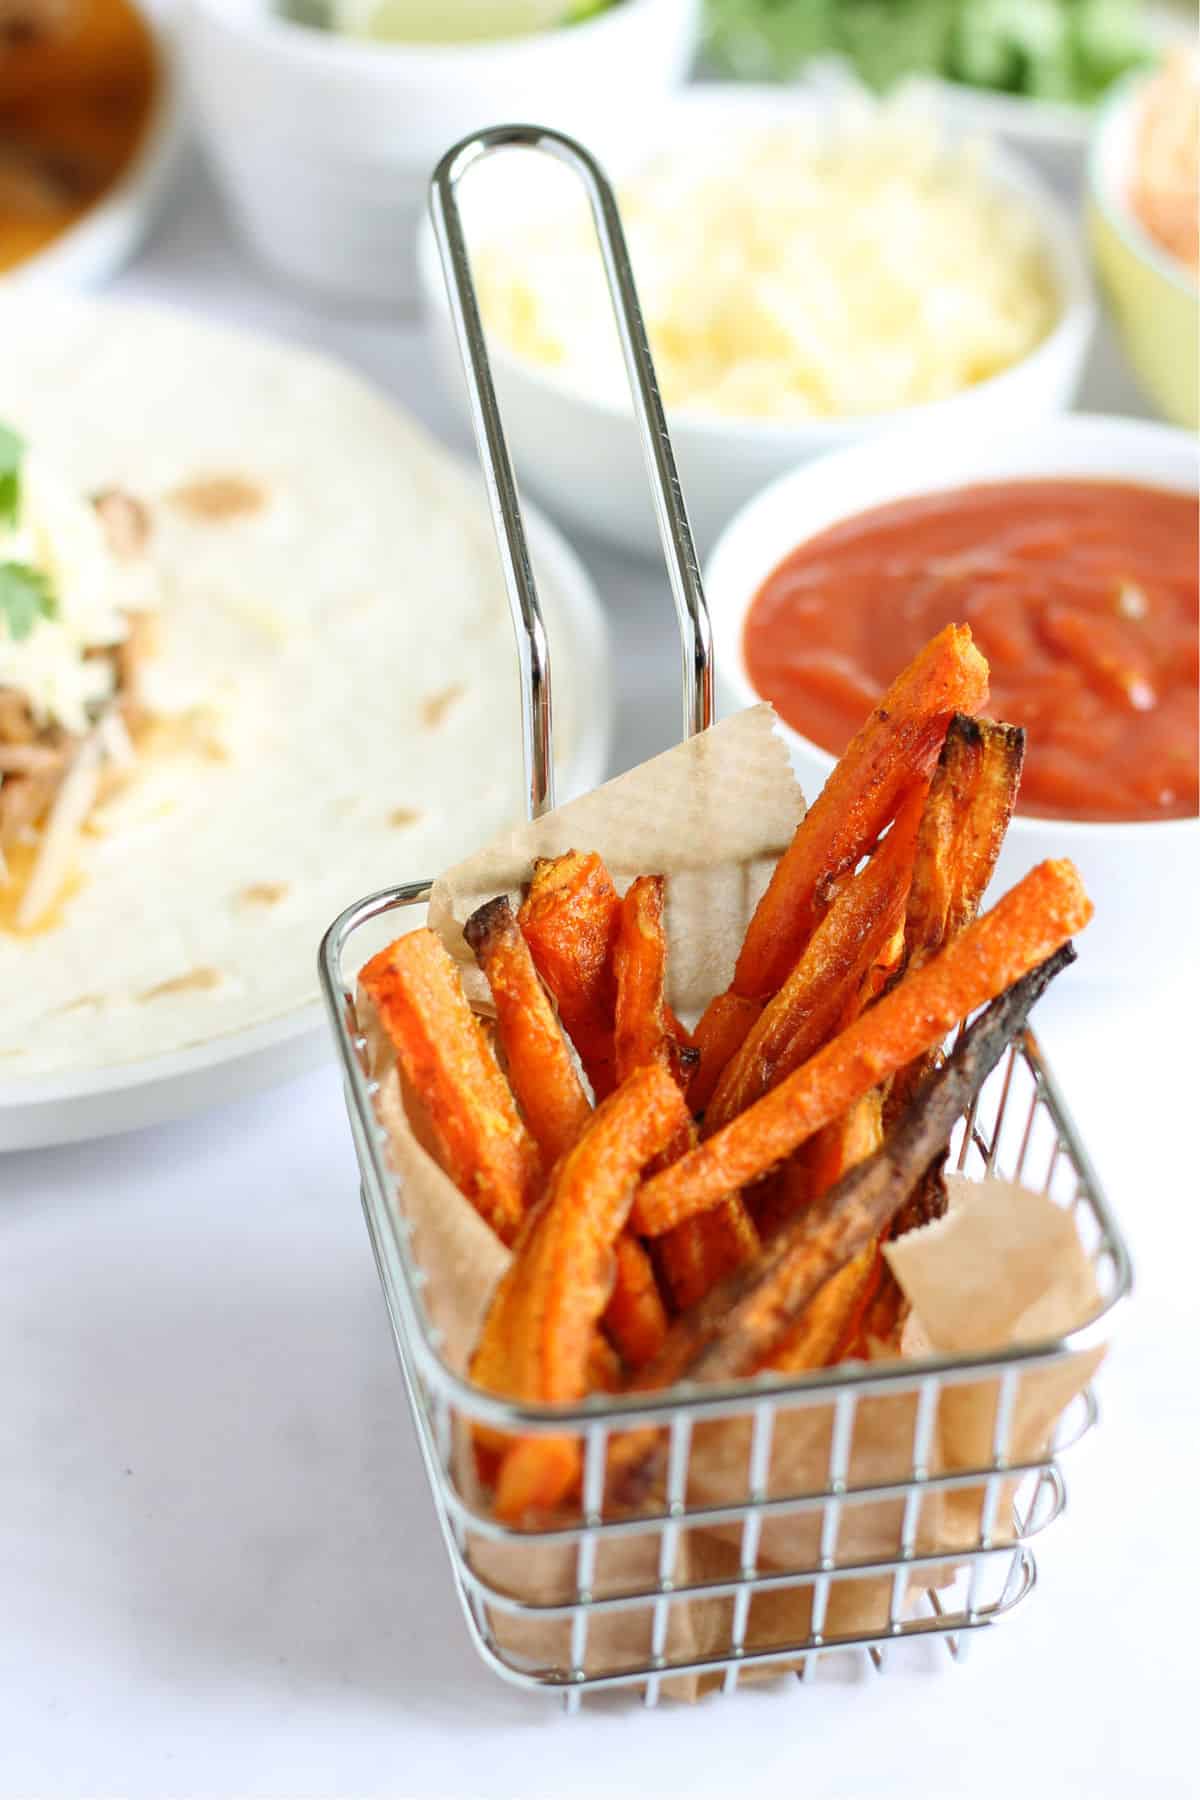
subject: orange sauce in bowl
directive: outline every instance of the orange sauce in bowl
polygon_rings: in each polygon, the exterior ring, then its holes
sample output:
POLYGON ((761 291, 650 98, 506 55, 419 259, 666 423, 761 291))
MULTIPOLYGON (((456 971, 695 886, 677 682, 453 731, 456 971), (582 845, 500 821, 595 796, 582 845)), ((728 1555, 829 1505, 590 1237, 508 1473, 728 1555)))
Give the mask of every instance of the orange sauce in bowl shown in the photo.
POLYGON ((895 502, 844 521, 800 545, 768 576, 748 610, 743 653, 751 683, 789 725, 832 754, 839 755, 895 674, 947 622, 967 623, 991 666, 991 716, 1027 727, 1029 739, 1019 810, 1032 815, 1088 821, 1150 821, 1195 816, 1200 809, 1200 697, 1197 566, 1200 555, 1197 497, 1122 482, 1030 480, 974 486, 895 502))
POLYGON ((60 0, 56 7, 33 0, 28 13, 34 24, 0 37, 0 271, 11 269, 44 248, 88 211, 124 174, 141 148, 157 98, 159 79, 157 55, 150 27, 129 0, 60 0))

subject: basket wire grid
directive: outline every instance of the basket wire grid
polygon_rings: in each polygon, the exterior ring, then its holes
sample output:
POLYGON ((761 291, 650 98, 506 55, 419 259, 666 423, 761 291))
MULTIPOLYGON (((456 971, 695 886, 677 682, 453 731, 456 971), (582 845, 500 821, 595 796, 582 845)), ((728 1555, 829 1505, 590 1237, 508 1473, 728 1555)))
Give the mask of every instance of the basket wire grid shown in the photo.
MULTIPOLYGON (((364 1210, 431 1490, 469 1630, 485 1663, 519 1686, 560 1691, 572 1710, 585 1692, 634 1687, 653 1705, 671 1682, 690 1677, 729 1692, 756 1670, 813 1676, 823 1655, 855 1651, 881 1672, 896 1641, 939 1639, 961 1660, 973 1634, 994 1624, 1030 1593, 1037 1575, 1031 1541, 1060 1515, 1066 1499, 1058 1458, 1091 1428, 1097 1413, 1090 1387, 1072 1402, 1040 1454, 1017 1460, 1009 1444, 1024 1380, 1092 1352, 1110 1336, 1113 1311, 1131 1289, 1130 1257, 1035 1037, 1027 1030, 993 1073, 951 1144, 952 1165, 967 1174, 1001 1174, 1038 1188, 1071 1212, 1094 1270, 1102 1305, 1087 1325, 1061 1338, 984 1355, 844 1366, 803 1376, 673 1388, 667 1398, 598 1395, 569 1408, 514 1404, 475 1387, 445 1359, 401 1185, 390 1165, 352 991, 366 927, 425 906, 432 886, 425 880, 384 890, 346 909, 320 947, 320 978, 343 1070, 348 1113, 361 1173, 364 1210), (515 1435, 571 1432, 585 1443, 579 1512, 534 1533, 498 1524, 477 1489, 464 1447, 479 1424, 515 1435), (606 1462, 613 1433, 643 1425, 664 1434, 663 1482, 642 1509, 613 1515, 604 1505, 606 1462), (941 1404, 957 1387, 983 1382, 995 1391, 990 1447, 976 1468, 944 1470, 931 1454, 941 1404), (689 1481, 695 1435, 712 1419, 740 1423, 746 1434, 745 1476, 733 1501, 701 1504, 689 1481), (855 1465, 855 1422, 879 1399, 907 1407, 912 1431, 901 1464, 866 1476, 855 1465), (803 1415, 827 1433, 824 1480, 800 1492, 779 1487, 771 1458, 782 1424, 803 1415), (968 1500, 972 1537, 944 1542, 922 1530, 922 1509, 937 1495, 968 1500), (839 1536, 860 1507, 888 1523, 886 1548, 839 1555, 839 1536), (837 1595, 845 1582, 881 1596, 870 1624, 839 1628, 837 1595), (799 1520, 811 1531, 804 1555, 767 1561, 760 1549, 782 1522, 799 1520), (802 1593, 805 1604, 785 1635, 763 1643, 756 1610, 802 1593), (680 1644, 674 1608, 704 1607, 706 1641, 680 1644), (721 1566, 696 1572, 686 1553, 696 1534, 722 1546, 721 1566), (521 1575, 535 1557, 543 1572, 534 1582, 521 1575)), ((603 254, 681 631, 685 733, 705 728, 712 718, 710 634, 700 577, 615 201, 604 175, 582 146, 542 127, 506 126, 477 133, 449 151, 432 178, 431 203, 518 644, 529 816, 553 805, 550 659, 457 205, 456 184, 478 160, 501 148, 540 149, 572 167, 585 187, 603 254)))

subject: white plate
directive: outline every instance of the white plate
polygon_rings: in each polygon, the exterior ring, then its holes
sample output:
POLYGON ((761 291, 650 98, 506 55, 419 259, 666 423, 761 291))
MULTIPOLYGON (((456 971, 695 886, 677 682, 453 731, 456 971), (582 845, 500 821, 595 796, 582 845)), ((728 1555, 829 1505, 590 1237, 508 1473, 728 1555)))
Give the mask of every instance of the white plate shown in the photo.
POLYGON ((142 145, 123 175, 76 223, 58 235, 45 249, 26 259, 0 278, 5 288, 50 286, 58 290, 83 290, 101 284, 122 267, 139 248, 162 207, 183 139, 183 107, 176 51, 165 0, 142 0, 141 10, 153 30, 159 61, 159 90, 142 145))
MULTIPOLYGON (((312 998, 279 1017, 180 1051, 143 1060, 0 1083, 0 1151, 33 1148, 87 1139, 172 1120, 277 1083, 321 1064, 332 1054, 327 1025, 316 995, 316 941, 312 945, 312 998)), ((609 627, 590 577, 561 535, 532 505, 524 507, 531 552, 548 603, 553 602, 566 622, 570 642, 551 647, 587 676, 578 682, 582 703, 574 726, 578 742, 559 778, 562 799, 587 791, 605 778, 615 717, 609 627)), ((438 870, 396 866, 396 883, 435 877, 438 870)))

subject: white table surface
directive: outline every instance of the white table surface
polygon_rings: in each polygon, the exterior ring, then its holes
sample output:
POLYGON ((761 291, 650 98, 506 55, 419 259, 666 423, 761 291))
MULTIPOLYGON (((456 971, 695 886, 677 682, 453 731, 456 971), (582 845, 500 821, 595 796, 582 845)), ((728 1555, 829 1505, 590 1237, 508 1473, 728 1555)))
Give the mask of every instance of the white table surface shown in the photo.
MULTIPOLYGON (((0 1792, 5 1796, 482 1796, 807 1794, 811 1796, 1172 1795, 1194 1792, 1194 1557, 1196 1196, 1188 1136, 1195 1108, 1196 961, 1193 948, 1160 996, 1117 1000, 1065 978, 1040 1015, 1040 1030, 1135 1249, 1138 1294, 1100 1384, 1103 1425, 1068 1458, 1069 1516, 1039 1542, 1039 1591, 998 1630, 981 1634, 961 1669, 932 1647, 903 1648, 884 1678, 831 1663, 818 1680, 653 1712, 609 1703, 569 1720, 549 1701, 510 1690, 478 1664, 465 1634, 421 1471, 358 1205, 353 1157, 332 1069, 186 1123, 0 1162, 0 1618, 0 1792)), ((206 182, 190 169, 156 238, 116 289, 252 324, 342 353, 456 443, 464 441, 429 382, 417 327, 335 317, 268 283, 230 241, 206 182)), ((674 739, 676 661, 663 582, 658 572, 583 545, 616 622, 623 699, 618 740, 623 767, 674 739)), ((1107 351, 1088 391, 1113 408, 1137 403, 1107 351)))

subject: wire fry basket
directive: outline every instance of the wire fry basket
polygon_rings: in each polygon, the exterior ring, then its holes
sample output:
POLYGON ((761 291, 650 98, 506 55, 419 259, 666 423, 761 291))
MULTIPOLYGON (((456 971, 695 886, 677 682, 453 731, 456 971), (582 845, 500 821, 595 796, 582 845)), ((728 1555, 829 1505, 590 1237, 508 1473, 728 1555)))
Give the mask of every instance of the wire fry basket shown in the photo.
MULTIPOLYGON (((1066 1495, 1058 1460, 1096 1421, 1090 1387, 1075 1397, 1035 1457, 1013 1455, 1014 1423, 1030 1390, 1103 1346, 1132 1281, 1128 1252, 1036 1039, 1027 1030, 997 1067, 951 1144, 952 1166, 968 1175, 999 1174, 1039 1189, 1073 1215, 1101 1297, 1095 1317, 1072 1334, 991 1354, 851 1365, 797 1377, 673 1388, 668 1396, 594 1396, 570 1408, 513 1404, 474 1386, 444 1358, 401 1184, 389 1163, 352 987, 376 920, 400 933, 430 897, 430 881, 384 889, 345 910, 322 942, 319 973, 342 1068, 367 1222, 422 1453, 469 1632, 486 1664, 521 1687, 557 1690, 572 1709, 586 1692, 629 1687, 653 1705, 663 1693, 729 1692, 754 1674, 794 1672, 807 1681, 830 1652, 856 1652, 882 1671, 891 1645, 916 1638, 940 1641, 960 1660, 974 1634, 995 1624, 1027 1596, 1037 1579, 1032 1541, 1062 1513, 1066 1495), (499 1525, 477 1487, 467 1446, 478 1425, 517 1435, 572 1433, 584 1442, 583 1488, 577 1510, 538 1532, 499 1525), (662 1481, 640 1510, 605 1510, 605 1469, 613 1435, 637 1426, 663 1433, 662 1481), (990 1394, 991 1438, 974 1466, 943 1468, 933 1451, 939 1414, 962 1389, 990 1394), (714 1422, 736 1428, 745 1466, 717 1505, 693 1490, 694 1450, 714 1422), (801 1428, 822 1444, 822 1478, 796 1491, 779 1481, 773 1458, 783 1433, 801 1428), (905 1426, 891 1467, 865 1467, 857 1454, 861 1422, 882 1405, 905 1426)), ((481 131, 449 151, 432 178, 431 203, 517 638, 530 817, 553 806, 551 665, 458 211, 456 187, 471 165, 501 147, 546 152, 575 170, 588 195, 611 292, 682 636, 685 734, 712 721, 711 645, 700 577, 614 197, 594 159, 570 138, 532 126, 481 131)))

